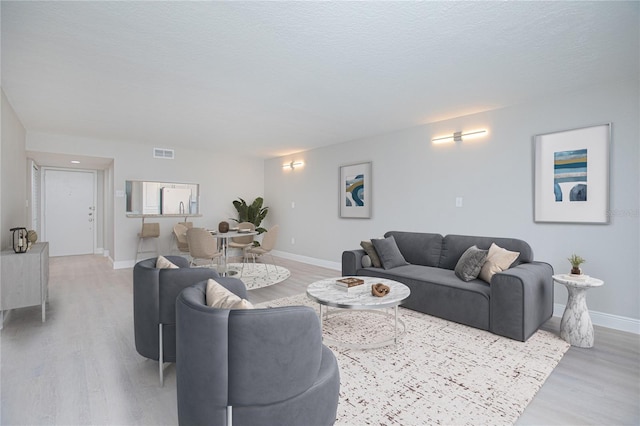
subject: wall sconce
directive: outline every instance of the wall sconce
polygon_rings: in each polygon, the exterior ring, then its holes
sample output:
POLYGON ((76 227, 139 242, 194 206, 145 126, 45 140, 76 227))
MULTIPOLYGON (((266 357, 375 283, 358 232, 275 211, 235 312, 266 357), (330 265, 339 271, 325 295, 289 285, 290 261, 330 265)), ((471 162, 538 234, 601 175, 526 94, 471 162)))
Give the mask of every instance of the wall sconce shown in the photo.
POLYGON ((290 163, 286 163, 282 165, 283 169, 290 169, 292 170, 296 168, 296 167, 300 167, 304 165, 305 164, 301 161, 296 161, 298 162, 291 161, 290 163))
POLYGON ((469 139, 483 136, 487 134, 487 129, 482 129, 466 132, 456 132, 449 136, 444 136, 432 139, 432 143, 436 144, 440 144, 450 142, 459 142, 465 139, 469 139))

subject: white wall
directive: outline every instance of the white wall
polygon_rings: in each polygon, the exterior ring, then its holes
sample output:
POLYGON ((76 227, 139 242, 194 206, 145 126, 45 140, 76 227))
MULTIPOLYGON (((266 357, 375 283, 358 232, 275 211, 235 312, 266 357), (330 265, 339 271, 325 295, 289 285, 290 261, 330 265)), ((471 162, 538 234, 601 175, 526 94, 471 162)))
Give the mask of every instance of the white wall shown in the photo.
POLYGON ((0 150, 2 177, 0 184, 1 189, 0 218, 0 249, 10 248, 12 243, 12 234, 9 229, 15 227, 23 227, 30 228, 27 218, 27 209, 26 205, 27 195, 27 162, 25 148, 25 129, 9 102, 3 90, 1 96, 1 141, 0 150))
MULTIPOLYGON (((557 273, 569 272, 567 257, 574 252, 586 258, 585 273, 605 280, 605 287, 590 291, 587 301, 591 310, 636 319, 640 318, 639 183, 639 82, 635 80, 599 87, 523 105, 458 118, 270 160, 265 163, 265 198, 271 207, 270 222, 282 225, 277 251, 338 263, 343 250, 357 248, 360 240, 380 236, 388 230, 402 230, 494 236, 517 237, 530 243, 537 259, 551 263, 557 273), (611 219, 609 225, 561 224, 533 223, 533 176, 532 137, 538 134, 600 124, 612 122, 610 199, 611 219), (373 215, 371 219, 339 219, 338 214, 338 166, 365 161, 373 161, 373 215), (477 128, 489 128, 489 137, 453 145, 434 145, 429 141, 435 136, 477 128), (302 169, 283 171, 282 163, 300 159, 306 163, 302 169), (463 197, 463 208, 455 208, 456 196, 463 197)), ((556 285, 556 303, 566 303, 566 290, 556 285)), ((430 103, 438 100, 425 98, 430 103)))
MULTIPOLYGON (((195 226, 215 228, 219 222, 237 216, 232 201, 238 197, 252 199, 263 194, 264 164, 262 160, 254 157, 241 157, 207 151, 199 151, 165 146, 161 148, 175 148, 175 160, 154 159, 152 155, 153 146, 136 143, 75 137, 34 132, 28 132, 26 145, 28 151, 35 151, 93 156, 114 159, 112 172, 105 172, 107 185, 112 175, 113 187, 104 204, 108 210, 106 215, 113 214, 113 247, 108 249, 116 267, 132 266, 137 244, 137 235, 141 227, 141 219, 127 218, 125 211, 125 198, 113 196, 119 190, 125 191, 125 180, 138 180, 193 183, 200 184, 200 211, 204 217, 192 218, 195 226)), ((160 222, 161 230, 160 248, 162 253, 168 253, 171 247, 171 234, 173 225, 183 219, 169 218, 146 220, 160 222)), ((111 238, 106 234, 105 239, 106 249, 111 238)))

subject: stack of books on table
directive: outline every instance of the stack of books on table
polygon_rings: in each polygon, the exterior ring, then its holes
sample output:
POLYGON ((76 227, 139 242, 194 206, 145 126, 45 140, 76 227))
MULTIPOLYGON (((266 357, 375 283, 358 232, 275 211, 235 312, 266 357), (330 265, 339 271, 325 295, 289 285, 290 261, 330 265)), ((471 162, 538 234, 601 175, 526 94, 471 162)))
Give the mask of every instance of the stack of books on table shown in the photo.
POLYGON ((358 278, 348 277, 349 278, 344 278, 336 280, 336 284, 337 288, 350 292, 354 291, 360 288, 359 286, 364 285, 364 280, 358 278))

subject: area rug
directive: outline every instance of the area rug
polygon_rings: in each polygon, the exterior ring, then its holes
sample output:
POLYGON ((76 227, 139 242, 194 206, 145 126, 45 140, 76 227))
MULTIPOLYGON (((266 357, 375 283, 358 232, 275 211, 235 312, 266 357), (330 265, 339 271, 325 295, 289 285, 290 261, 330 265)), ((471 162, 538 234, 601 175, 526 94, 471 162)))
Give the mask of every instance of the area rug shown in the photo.
POLYGON ((229 263, 228 268, 233 271, 237 271, 237 274, 232 276, 239 278, 245 283, 247 290, 251 290, 269 286, 286 280, 290 275, 290 271, 283 267, 271 264, 255 263, 252 262, 245 264, 243 271, 242 263, 229 263))
MULTIPOLYGON (((417 425, 434 424, 457 425, 510 425, 515 422, 570 346, 553 333, 540 330, 524 343, 406 309, 400 307, 399 314, 407 329, 396 345, 373 349, 354 350, 334 345, 328 345, 337 356, 341 378, 340 400, 336 425, 417 425)), ((332 310, 324 325, 325 336, 352 343, 376 340, 382 335, 392 332, 392 324, 385 317, 362 311, 332 310)), ((294 305, 309 305, 318 310, 318 305, 303 294, 260 304, 259 308, 294 305)))

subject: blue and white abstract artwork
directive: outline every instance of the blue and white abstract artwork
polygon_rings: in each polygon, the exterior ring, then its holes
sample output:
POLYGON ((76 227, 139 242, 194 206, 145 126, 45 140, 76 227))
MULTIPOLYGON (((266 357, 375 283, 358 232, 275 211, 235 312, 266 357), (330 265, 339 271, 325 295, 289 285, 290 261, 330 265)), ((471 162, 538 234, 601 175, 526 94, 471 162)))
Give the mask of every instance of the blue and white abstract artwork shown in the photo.
POLYGON ((577 149, 579 150, 561 151, 554 153, 554 193, 556 202, 578 202, 587 201, 587 169, 588 165, 587 156, 587 149, 577 149))
POLYGON ((359 174, 355 176, 347 176, 345 180, 346 192, 346 198, 345 200, 346 206, 352 207, 357 206, 365 207, 364 186, 364 174, 359 174))

